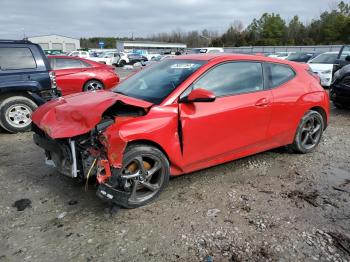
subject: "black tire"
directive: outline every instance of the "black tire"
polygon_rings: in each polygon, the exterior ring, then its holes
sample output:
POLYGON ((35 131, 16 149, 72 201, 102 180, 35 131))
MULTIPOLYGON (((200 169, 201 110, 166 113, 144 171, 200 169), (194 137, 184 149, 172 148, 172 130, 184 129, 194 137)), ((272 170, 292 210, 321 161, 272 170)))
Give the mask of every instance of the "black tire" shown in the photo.
POLYGON ((32 100, 24 96, 17 95, 11 96, 4 99, 0 102, 0 124, 2 128, 11 133, 25 132, 31 130, 31 114, 36 110, 37 106, 32 100))
POLYGON ((102 82, 97 80, 90 80, 88 81, 84 84, 83 89, 84 92, 91 91, 101 90, 104 89, 104 86, 102 82))
MULTIPOLYGON (((141 190, 148 190, 151 192, 147 197, 147 193, 143 193, 146 195, 143 198, 137 199, 137 190, 134 197, 132 195, 132 189, 135 184, 130 179, 130 190, 131 195, 127 203, 121 204, 127 208, 136 208, 147 204, 151 202, 156 199, 166 186, 169 182, 170 172, 169 162, 167 158, 158 148, 151 146, 143 144, 136 144, 127 147, 124 153, 123 164, 120 175, 126 174, 122 171, 126 170, 131 163, 137 158, 141 156, 142 161, 148 161, 153 158, 159 161, 160 167, 159 171, 155 171, 150 180, 145 179, 145 180, 140 182, 140 178, 135 187, 139 186, 141 190), (141 183, 147 183, 153 186, 157 185, 157 189, 154 191, 150 190, 141 183), (158 182, 155 184, 151 184, 155 181, 158 182)), ((154 162, 154 166, 146 172, 146 173, 156 167, 154 162)))
POLYGON ((119 63, 119 66, 122 67, 126 65, 127 64, 125 60, 121 60, 119 63))
POLYGON ((305 154, 314 151, 317 146, 321 140, 325 125, 323 117, 320 113, 316 111, 310 110, 304 115, 299 124, 294 140, 293 144, 291 146, 294 152, 305 154))

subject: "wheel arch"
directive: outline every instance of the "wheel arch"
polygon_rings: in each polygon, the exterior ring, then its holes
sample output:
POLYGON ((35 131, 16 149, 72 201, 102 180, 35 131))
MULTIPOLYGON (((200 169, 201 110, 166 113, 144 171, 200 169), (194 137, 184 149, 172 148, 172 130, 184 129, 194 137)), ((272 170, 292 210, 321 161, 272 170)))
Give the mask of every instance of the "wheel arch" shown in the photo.
POLYGON ((166 157, 169 162, 169 165, 171 165, 171 161, 168 154, 161 145, 151 140, 139 139, 135 140, 133 140, 128 142, 126 146, 126 147, 137 144, 141 144, 145 145, 152 146, 160 150, 166 157))
POLYGON ((28 92, 24 91, 17 91, 13 92, 14 91, 10 92, 0 93, 0 103, 4 100, 10 97, 17 96, 22 96, 31 100, 38 105, 38 104, 35 100, 28 92))
POLYGON ((328 124, 328 120, 326 112, 322 107, 318 106, 315 106, 309 109, 317 112, 320 113, 323 119, 325 125, 324 126, 324 131, 327 128, 328 124))

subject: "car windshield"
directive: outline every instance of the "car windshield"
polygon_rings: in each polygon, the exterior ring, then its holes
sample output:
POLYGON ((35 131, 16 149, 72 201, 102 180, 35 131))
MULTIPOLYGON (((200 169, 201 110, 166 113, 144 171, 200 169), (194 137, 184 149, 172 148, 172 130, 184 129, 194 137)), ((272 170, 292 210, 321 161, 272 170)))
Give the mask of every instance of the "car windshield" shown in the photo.
POLYGON ((136 74, 130 77, 113 89, 114 92, 150 102, 154 104, 159 104, 174 90, 185 80, 202 66, 207 61, 171 59, 166 59, 157 63, 150 67, 147 67, 136 74))
POLYGON ((318 56, 312 60, 311 59, 310 63, 319 64, 334 64, 337 58, 338 53, 325 53, 318 56))

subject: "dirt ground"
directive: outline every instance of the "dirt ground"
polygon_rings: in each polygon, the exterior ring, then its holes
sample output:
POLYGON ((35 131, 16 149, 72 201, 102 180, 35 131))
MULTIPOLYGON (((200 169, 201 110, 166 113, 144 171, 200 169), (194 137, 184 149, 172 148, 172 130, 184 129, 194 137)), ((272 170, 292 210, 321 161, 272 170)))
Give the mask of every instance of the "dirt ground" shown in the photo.
POLYGON ((156 201, 144 207, 131 210, 122 209, 113 213, 108 205, 98 199, 92 185, 86 190, 84 186, 58 174, 44 163, 44 152, 32 142, 32 133, 12 135, 0 132, 0 261, 313 261, 350 261, 350 110, 332 109, 332 119, 321 143, 315 152, 305 155, 294 154, 283 148, 270 151, 176 178, 172 179, 166 189, 156 201), (31 206, 21 211, 12 206, 15 201, 23 198, 31 199, 31 206))

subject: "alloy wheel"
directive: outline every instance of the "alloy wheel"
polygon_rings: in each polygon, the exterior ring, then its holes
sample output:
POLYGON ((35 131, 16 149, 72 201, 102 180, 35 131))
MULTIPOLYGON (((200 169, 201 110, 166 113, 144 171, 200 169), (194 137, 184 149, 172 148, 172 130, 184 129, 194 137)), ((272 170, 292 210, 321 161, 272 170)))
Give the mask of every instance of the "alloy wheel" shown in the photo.
POLYGON ((101 90, 103 89, 103 87, 101 83, 96 81, 91 81, 87 86, 86 91, 90 91, 101 90))
POLYGON ((126 191, 130 192, 129 203, 136 205, 145 202, 155 196, 161 188, 164 178, 163 172, 166 172, 162 166, 161 161, 157 156, 148 154, 144 154, 136 157, 129 161, 122 170, 121 176, 125 181, 124 187, 126 191))
POLYGON ((311 115, 304 124, 301 131, 300 136, 301 145, 307 150, 312 148, 316 146, 318 143, 321 137, 322 131, 322 124, 320 120, 317 116, 311 115))
POLYGON ((5 116, 7 122, 11 125, 17 128, 22 128, 27 126, 31 123, 31 119, 32 109, 28 106, 24 104, 18 105, 20 104, 18 104, 10 106, 6 111, 5 116))

